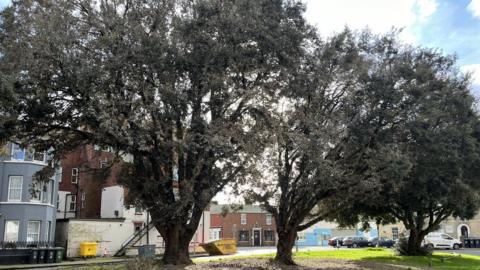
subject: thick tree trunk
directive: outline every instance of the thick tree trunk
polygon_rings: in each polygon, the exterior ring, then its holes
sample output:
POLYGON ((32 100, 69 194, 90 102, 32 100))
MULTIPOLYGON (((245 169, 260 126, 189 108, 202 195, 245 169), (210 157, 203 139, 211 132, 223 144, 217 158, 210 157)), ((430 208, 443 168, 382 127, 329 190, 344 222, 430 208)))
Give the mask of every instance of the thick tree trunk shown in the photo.
POLYGON ((274 259, 275 262, 286 265, 295 265, 295 262, 293 261, 292 254, 292 250, 295 243, 297 233, 296 230, 291 229, 293 230, 288 230, 281 232, 278 233, 277 253, 274 259))
POLYGON ((422 243, 424 238, 426 234, 423 232, 418 232, 415 230, 410 230, 410 233, 405 251, 405 255, 412 256, 419 256, 426 255, 426 250, 422 247, 422 243))
POLYGON ((188 265, 193 263, 189 256, 189 244, 191 239, 185 235, 185 233, 181 230, 182 226, 181 224, 177 224, 173 226, 163 230, 162 236, 165 243, 165 251, 162 260, 164 264, 181 265, 188 265))

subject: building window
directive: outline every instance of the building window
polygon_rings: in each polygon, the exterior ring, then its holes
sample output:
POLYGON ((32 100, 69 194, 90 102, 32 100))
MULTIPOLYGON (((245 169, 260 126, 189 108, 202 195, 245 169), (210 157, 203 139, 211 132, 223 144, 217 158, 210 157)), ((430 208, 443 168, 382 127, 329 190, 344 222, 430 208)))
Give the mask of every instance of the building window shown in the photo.
POLYGON ((393 240, 395 240, 399 239, 399 231, 397 227, 392 227, 392 236, 393 240))
POLYGON ((71 212, 75 212, 76 210, 76 195, 74 194, 72 194, 68 196, 70 198, 69 203, 69 211, 71 212))
POLYGON ((11 156, 12 160, 24 160, 25 156, 24 150, 20 147, 20 145, 12 143, 11 156))
POLYGON ((45 231, 45 241, 48 241, 46 242, 50 241, 50 235, 51 225, 51 221, 47 221, 45 231))
POLYGON ((60 201, 59 194, 57 194, 57 196, 56 207, 59 212, 60 209, 60 201))
MULTIPOLYGON (((55 191, 55 183, 52 179, 52 181, 50 181, 50 195, 49 200, 51 201, 47 202, 52 205, 54 204, 55 200, 54 196, 55 194, 54 189, 55 191)), ((58 197, 57 198, 58 200, 58 197)))
POLYGON ((267 241, 275 241, 274 231, 270 230, 265 230, 264 233, 264 240, 267 241))
POLYGON ((247 217, 246 213, 241 213, 241 225, 246 225, 247 223, 247 217))
POLYGON ((210 229, 210 236, 209 240, 218 240, 220 239, 221 229, 219 228, 212 228, 214 229, 210 229))
POLYGON ((42 203, 46 203, 44 204, 50 203, 49 200, 50 197, 48 193, 48 189, 47 185, 43 185, 42 191, 43 195, 42 199, 42 203))
POLYGON ((272 225, 272 214, 266 214, 266 225, 272 225))
POLYGON ((9 178, 8 191, 8 201, 21 201, 22 193, 23 180, 23 176, 10 176, 9 178))
POLYGON ((6 220, 5 223, 4 242, 14 242, 18 241, 19 229, 19 221, 17 220, 6 220))
POLYGON ((299 232, 297 235, 297 240, 300 241, 304 241, 306 240, 306 236, 304 232, 299 232))
POLYGON ((72 168, 71 179, 71 183, 75 183, 74 184, 78 183, 78 168, 72 168))
POLYGON ((245 231, 247 230, 243 231, 239 231, 239 241, 249 241, 249 231, 245 231))
POLYGON ((143 211, 143 209, 141 205, 136 205, 135 208, 135 215, 142 215, 143 211))
POLYGON ((31 196, 30 201, 33 202, 41 202, 42 200, 42 189, 39 185, 39 184, 35 178, 32 178, 32 187, 30 191, 31 191, 31 196))
POLYGON ((19 144, 12 144, 12 148, 11 155, 13 160, 32 161, 45 163, 46 161, 46 155, 44 151, 35 151, 35 149, 31 147, 27 147, 26 149, 22 149, 19 144))
POLYGON ((37 242, 39 241, 40 231, 40 221, 28 221, 27 234, 27 242, 37 242))

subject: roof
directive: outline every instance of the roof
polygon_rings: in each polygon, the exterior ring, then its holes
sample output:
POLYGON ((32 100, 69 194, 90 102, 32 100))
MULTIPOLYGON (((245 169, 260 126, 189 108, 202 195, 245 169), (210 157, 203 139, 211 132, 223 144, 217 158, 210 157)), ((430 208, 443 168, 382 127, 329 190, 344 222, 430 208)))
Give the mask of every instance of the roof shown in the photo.
POLYGON ((264 210, 258 205, 242 205, 240 210, 236 207, 238 206, 236 204, 233 211, 231 205, 211 205, 210 210, 211 214, 218 214, 222 213, 225 208, 230 212, 235 213, 266 213, 268 212, 264 210))

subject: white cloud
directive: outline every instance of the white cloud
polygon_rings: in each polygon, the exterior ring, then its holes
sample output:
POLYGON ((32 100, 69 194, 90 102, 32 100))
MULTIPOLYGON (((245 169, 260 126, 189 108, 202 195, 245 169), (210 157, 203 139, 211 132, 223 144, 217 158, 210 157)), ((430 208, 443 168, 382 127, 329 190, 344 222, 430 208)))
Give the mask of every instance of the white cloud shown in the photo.
POLYGON ((418 13, 417 13, 420 17, 423 20, 427 18, 433 14, 436 10, 438 5, 436 1, 434 0, 418 0, 416 4, 417 4, 418 9, 418 13))
POLYGON ((471 0, 471 1, 467 8, 472 14, 473 16, 478 17, 480 18, 480 0, 471 0))
POLYGON ((480 85, 480 64, 471 64, 469 65, 465 65, 461 67, 461 71, 467 73, 471 73, 472 77, 472 83, 475 85, 480 85))
POLYGON ((436 11, 437 5, 436 0, 364 0, 360 1, 356 0, 338 0, 334 1, 328 0, 306 0, 307 7, 306 16, 311 23, 315 24, 323 35, 329 35, 335 32, 341 32, 346 25, 353 29, 362 29, 366 27, 370 28, 374 32, 381 33, 389 31, 392 27, 401 28, 405 28, 401 37, 408 42, 414 42, 415 40, 413 32, 410 28, 417 22, 425 19, 430 16, 436 11))

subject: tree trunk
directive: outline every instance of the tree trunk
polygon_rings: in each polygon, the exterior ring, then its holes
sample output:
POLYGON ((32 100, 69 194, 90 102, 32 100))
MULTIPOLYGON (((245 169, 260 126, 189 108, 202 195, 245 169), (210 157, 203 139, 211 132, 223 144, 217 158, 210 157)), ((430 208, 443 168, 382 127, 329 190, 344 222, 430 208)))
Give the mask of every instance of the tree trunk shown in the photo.
POLYGON ((176 224, 164 230, 163 231, 162 236, 165 243, 165 251, 162 260, 164 264, 179 265, 188 265, 193 263, 189 256, 189 244, 191 239, 185 235, 185 234, 181 229, 183 224, 176 224))
POLYGON ((292 254, 292 249, 295 244, 296 237, 297 235, 296 230, 285 230, 287 231, 279 232, 278 235, 277 252, 274 261, 281 264, 288 265, 295 265, 295 262, 293 261, 292 254))
POLYGON ((422 247, 422 242, 425 236, 425 233, 421 232, 417 232, 416 230, 410 230, 410 233, 405 251, 405 255, 412 256, 422 256, 427 254, 426 249, 422 247))

